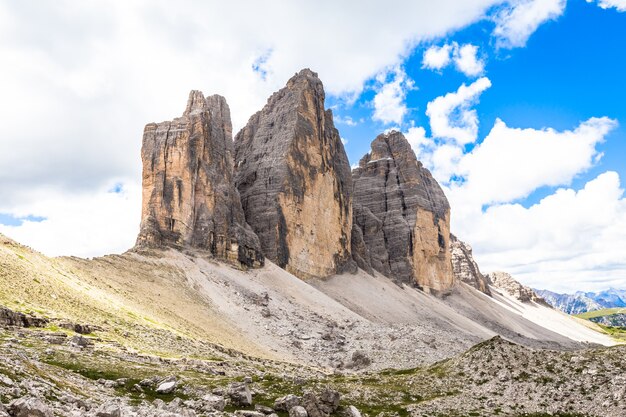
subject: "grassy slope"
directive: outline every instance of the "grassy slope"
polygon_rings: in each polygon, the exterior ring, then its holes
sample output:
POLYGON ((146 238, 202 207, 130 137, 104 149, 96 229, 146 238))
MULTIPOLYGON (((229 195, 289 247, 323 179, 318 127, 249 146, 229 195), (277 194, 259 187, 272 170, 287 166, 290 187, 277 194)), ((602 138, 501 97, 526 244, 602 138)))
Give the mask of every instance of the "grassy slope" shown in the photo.
POLYGON ((591 311, 582 313, 575 316, 585 319, 595 318, 597 317, 608 316, 618 314, 626 314, 626 308, 612 308, 608 309, 604 309, 591 311))

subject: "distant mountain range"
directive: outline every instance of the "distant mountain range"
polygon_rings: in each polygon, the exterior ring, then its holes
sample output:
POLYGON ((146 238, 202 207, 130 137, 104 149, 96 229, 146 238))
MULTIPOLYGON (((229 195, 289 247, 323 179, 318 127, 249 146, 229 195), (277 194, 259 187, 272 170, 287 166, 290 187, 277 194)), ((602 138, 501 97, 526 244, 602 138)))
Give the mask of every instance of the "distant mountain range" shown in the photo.
POLYGON ((584 292, 580 291, 573 294, 561 294, 546 290, 535 290, 539 295, 555 308, 569 314, 578 314, 607 308, 626 307, 626 290, 612 288, 599 292, 584 292))

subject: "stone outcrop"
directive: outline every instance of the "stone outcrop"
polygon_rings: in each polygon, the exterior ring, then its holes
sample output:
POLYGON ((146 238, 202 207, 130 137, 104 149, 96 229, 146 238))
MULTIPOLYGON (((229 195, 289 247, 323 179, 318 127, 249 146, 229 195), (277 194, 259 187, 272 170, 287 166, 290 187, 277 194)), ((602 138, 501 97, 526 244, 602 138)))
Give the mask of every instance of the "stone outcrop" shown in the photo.
POLYGON ((481 273, 479 268, 473 257, 472 250, 470 245, 458 239, 455 235, 451 234, 450 239, 450 247, 452 266, 454 276, 457 281, 464 282, 484 293, 490 295, 489 283, 485 276, 481 273))
POLYGON ((405 137, 400 132, 395 131, 380 135, 371 143, 371 151, 362 158, 357 169, 353 169, 354 199, 354 223, 360 229, 368 252, 360 255, 369 261, 372 268, 398 282, 415 285, 427 291, 444 292, 451 288, 454 282, 449 249, 450 231, 450 208, 443 191, 427 169, 419 162, 405 137))
POLYGON ((235 137, 236 182, 247 221, 259 237, 264 255, 283 268, 301 278, 321 277, 356 269, 350 253, 352 222, 351 179, 349 163, 338 132, 334 125, 332 111, 324 109, 324 92, 322 83, 314 72, 305 69, 290 79, 285 87, 271 96, 264 108, 249 119, 248 123, 235 137))
POLYGON ((517 281, 508 273, 499 271, 491 273, 485 275, 491 285, 496 288, 500 289, 517 299, 523 302, 536 302, 548 306, 550 305, 531 288, 523 285, 517 281))
POLYGON ((196 248, 208 251, 219 258, 250 267, 260 266, 264 261, 257 236, 246 223, 238 192, 234 185, 234 169, 232 131, 229 108, 224 98, 217 95, 206 97, 199 91, 191 91, 184 116, 166 122, 148 124, 144 131, 142 150, 143 174, 143 198, 141 227, 137 242, 138 247, 146 246, 159 247, 167 246, 196 248))

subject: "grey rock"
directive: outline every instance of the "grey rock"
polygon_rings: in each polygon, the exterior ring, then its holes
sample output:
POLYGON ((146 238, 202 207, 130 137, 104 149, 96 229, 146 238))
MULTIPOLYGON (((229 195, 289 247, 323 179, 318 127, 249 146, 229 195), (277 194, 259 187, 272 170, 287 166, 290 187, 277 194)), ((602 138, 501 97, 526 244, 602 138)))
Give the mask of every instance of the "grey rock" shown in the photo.
POLYGON ((371 359, 367 356, 365 352, 361 351, 355 351, 352 355, 348 367, 351 368, 359 369, 367 367, 371 364, 371 359))
POLYGON ((169 122, 147 124, 144 131, 142 150, 143 174, 143 196, 141 225, 136 247, 159 247, 166 246, 199 248, 208 251, 217 257, 245 267, 261 267, 264 261, 258 239, 252 230, 246 223, 239 196, 233 181, 233 147, 230 111, 225 99, 217 95, 206 97, 199 91, 191 91, 184 115, 169 122))
POLYGON ((352 405, 351 405, 346 408, 344 413, 345 417, 362 417, 361 413, 360 412, 357 408, 352 405))
POLYGON ((223 411, 225 407, 225 401, 224 397, 219 395, 208 394, 204 396, 203 395, 202 399, 206 405, 210 408, 214 410, 221 411, 223 411))
POLYGON ((247 220, 258 236, 265 256, 283 268, 301 278, 324 277, 346 271, 356 271, 350 252, 352 221, 351 177, 349 163, 339 134, 333 123, 332 111, 323 109, 325 96, 322 83, 315 72, 306 69, 293 76, 284 88, 272 95, 263 109, 252 116, 235 138, 236 164, 235 179, 247 220))
POLYGON ((275 412, 275 411, 273 408, 269 407, 259 404, 255 404, 255 410, 261 412, 265 414, 271 414, 275 412))
POLYGON ((430 292, 445 293, 454 285, 449 249, 450 207, 441 188, 429 172, 417 159, 407 140, 400 132, 393 131, 379 136, 371 143, 371 151, 360 160, 359 166, 352 171, 354 191, 354 224, 361 229, 364 245, 369 250, 364 252, 357 237, 352 242, 353 252, 357 254, 357 262, 362 264, 368 261, 372 268, 397 282, 416 286, 430 292))
POLYGON ((241 417, 265 417, 265 414, 261 412, 249 410, 237 410, 236 412, 235 410, 235 415, 241 417))
POLYGON ((509 274, 505 272, 498 271, 485 275, 490 284, 494 287, 502 290, 520 301, 527 303, 530 302, 536 302, 545 305, 549 305, 531 288, 523 285, 517 281, 509 274))
POLYGON ((308 415, 307 411, 304 407, 300 406, 294 406, 296 407, 292 407, 289 411, 289 417, 308 417, 308 415))
POLYGON ((276 399, 274 405, 274 409, 278 411, 284 411, 288 412, 292 408, 301 404, 301 398, 292 394, 290 394, 283 397, 276 399))
POLYGON ((0 325, 6 326, 25 327, 44 327, 49 321, 46 319, 24 314, 23 313, 14 311, 4 307, 0 307, 0 325))
POLYGON ((231 383, 228 388, 227 394, 233 404, 237 406, 247 406, 252 405, 252 394, 247 384, 243 383, 231 383))
POLYGON ((96 417, 121 417, 122 411, 120 407, 117 403, 111 401, 101 405, 96 411, 95 414, 96 417))
POLYGON ((177 385, 177 381, 175 380, 168 380, 170 381, 165 381, 160 383, 156 389, 156 392, 160 394, 167 394, 171 393, 176 389, 177 385))
POLYGON ((52 417, 53 414, 49 407, 40 399, 32 397, 22 397, 11 402, 8 407, 9 414, 14 417, 52 417))
POLYGON ((83 348, 89 347, 93 345, 93 341, 80 335, 74 335, 70 340, 70 344, 76 346, 83 348))
POLYGON ((473 258, 472 249, 470 245, 458 239, 455 235, 450 234, 450 247, 452 266, 454 276, 457 281, 464 282, 486 294, 491 295, 487 278, 481 273, 479 267, 473 258))

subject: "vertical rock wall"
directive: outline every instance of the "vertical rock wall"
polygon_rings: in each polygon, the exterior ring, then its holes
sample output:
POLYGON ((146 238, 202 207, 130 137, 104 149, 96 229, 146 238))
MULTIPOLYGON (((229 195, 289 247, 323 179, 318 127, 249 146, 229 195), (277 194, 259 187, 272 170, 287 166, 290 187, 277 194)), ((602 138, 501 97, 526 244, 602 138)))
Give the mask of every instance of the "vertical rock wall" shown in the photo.
POLYGON ((362 158, 358 167, 353 172, 354 194, 354 222, 361 230, 365 245, 369 251, 369 262, 372 268, 400 283, 416 285, 427 291, 444 292, 450 289, 454 282, 449 250, 450 230, 450 208, 446 197, 438 184, 416 158, 406 138, 399 132, 379 135, 371 144, 371 152, 362 158))
POLYGON ((219 258, 247 266, 261 266, 264 261, 257 236, 246 223, 238 192, 234 186, 232 129, 229 108, 224 98, 216 95, 205 98, 201 92, 192 90, 183 116, 167 122, 149 124, 145 127, 142 148, 143 173, 142 177, 143 193, 141 226, 136 246, 157 246, 192 247, 209 251, 219 258))
POLYGON ((248 123, 235 137, 236 185, 240 193, 246 219, 258 236, 265 256, 300 278, 323 277, 355 268, 350 251, 352 224, 351 177, 349 163, 338 132, 334 126, 331 110, 324 110, 324 89, 316 73, 305 69, 290 79, 285 87, 271 96, 263 109, 251 117, 248 123))

